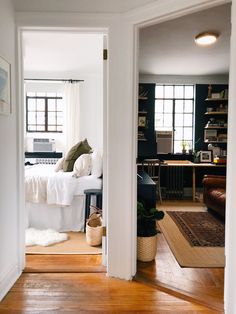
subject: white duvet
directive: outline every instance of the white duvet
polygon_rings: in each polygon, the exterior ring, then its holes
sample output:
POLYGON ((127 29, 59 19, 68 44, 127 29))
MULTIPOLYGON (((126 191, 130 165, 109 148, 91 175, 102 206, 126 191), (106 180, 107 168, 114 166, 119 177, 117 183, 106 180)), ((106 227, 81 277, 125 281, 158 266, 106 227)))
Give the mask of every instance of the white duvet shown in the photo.
POLYGON ((25 167, 25 194, 26 202, 39 203, 55 204, 64 206, 71 205, 77 186, 78 179, 72 176, 72 172, 61 172, 63 171, 55 172, 53 165, 42 165, 38 165, 30 166, 25 167))

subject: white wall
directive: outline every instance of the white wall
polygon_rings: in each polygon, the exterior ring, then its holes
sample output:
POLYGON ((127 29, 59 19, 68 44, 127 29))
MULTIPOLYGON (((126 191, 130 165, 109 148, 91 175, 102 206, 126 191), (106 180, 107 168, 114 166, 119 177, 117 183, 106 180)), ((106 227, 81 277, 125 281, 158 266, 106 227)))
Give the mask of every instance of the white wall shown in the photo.
POLYGON ((15 85, 15 36, 14 13, 12 6, 11 1, 7 0, 0 0, 0 55, 11 64, 11 94, 12 98, 11 102, 12 106, 12 112, 9 116, 0 115, 0 143, 1 147, 0 162, 0 246, 0 300, 17 277, 19 273, 18 270, 18 258, 17 254, 18 250, 18 244, 17 240, 18 234, 17 228, 18 212, 18 193, 17 184, 18 180, 17 161, 18 156, 16 136, 17 136, 16 106, 15 85))
MULTIPOLYGON (((101 35, 97 35, 96 46, 97 51, 96 56, 100 61, 96 63, 93 70, 91 68, 86 73, 86 69, 82 71, 70 73, 69 71, 61 71, 59 66, 57 72, 35 72, 29 71, 25 72, 25 77, 34 79, 41 78, 75 79, 84 80, 84 81, 80 83, 80 119, 78 122, 81 141, 82 139, 87 138, 90 145, 94 150, 103 151, 103 60, 102 56, 103 48, 103 38, 101 35)), ((56 150, 64 152, 65 141, 63 133, 27 133, 25 137, 30 138, 34 137, 43 138, 54 138, 56 141, 56 150)), ((44 91, 59 91, 63 92, 63 84, 43 83, 31 83, 26 83, 26 91, 44 91)), ((64 55, 63 58, 68 58, 69 56, 64 55)), ((26 142, 26 149, 28 149, 27 144, 27 139, 26 142)), ((63 59, 59 61, 63 63, 63 59)))

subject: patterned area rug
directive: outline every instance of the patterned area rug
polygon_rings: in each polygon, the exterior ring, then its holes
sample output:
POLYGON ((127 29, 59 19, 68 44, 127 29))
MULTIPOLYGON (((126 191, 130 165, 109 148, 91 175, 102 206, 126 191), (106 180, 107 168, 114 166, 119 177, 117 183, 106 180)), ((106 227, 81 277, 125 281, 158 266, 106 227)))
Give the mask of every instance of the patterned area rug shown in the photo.
POLYGON ((173 211, 167 211, 168 214, 173 220, 176 224, 183 235, 190 244, 191 246, 206 247, 224 247, 225 239, 225 228, 224 223, 216 218, 211 214, 207 212, 195 212, 173 211))

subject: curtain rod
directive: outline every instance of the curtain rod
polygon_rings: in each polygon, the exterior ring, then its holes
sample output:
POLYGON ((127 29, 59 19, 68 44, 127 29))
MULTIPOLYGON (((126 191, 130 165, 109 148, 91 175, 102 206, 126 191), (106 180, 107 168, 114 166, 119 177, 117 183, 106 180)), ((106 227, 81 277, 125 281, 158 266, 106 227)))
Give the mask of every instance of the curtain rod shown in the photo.
POLYGON ((56 81, 65 82, 69 82, 73 83, 74 82, 84 82, 84 80, 80 80, 68 79, 31 79, 27 78, 23 80, 26 81, 56 81))

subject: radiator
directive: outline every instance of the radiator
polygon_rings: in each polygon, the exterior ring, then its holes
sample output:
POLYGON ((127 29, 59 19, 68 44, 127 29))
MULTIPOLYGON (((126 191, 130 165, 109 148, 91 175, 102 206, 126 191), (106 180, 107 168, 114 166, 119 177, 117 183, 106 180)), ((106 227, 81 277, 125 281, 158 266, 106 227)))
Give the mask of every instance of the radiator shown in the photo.
POLYGON ((169 166, 171 167, 167 167, 166 187, 166 194, 165 192, 166 199, 170 199, 168 200, 175 199, 182 199, 184 194, 183 181, 183 167, 177 166, 169 166))

